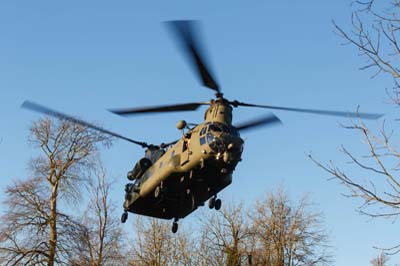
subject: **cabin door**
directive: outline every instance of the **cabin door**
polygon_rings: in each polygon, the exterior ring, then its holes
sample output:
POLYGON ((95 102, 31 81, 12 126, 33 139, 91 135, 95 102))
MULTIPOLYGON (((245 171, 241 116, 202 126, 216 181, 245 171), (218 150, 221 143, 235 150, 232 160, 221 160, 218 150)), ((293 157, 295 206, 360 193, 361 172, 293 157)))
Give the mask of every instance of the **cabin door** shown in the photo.
POLYGON ((186 139, 185 139, 183 143, 182 149, 181 162, 181 166, 182 166, 189 162, 189 158, 190 154, 189 150, 190 138, 186 139))

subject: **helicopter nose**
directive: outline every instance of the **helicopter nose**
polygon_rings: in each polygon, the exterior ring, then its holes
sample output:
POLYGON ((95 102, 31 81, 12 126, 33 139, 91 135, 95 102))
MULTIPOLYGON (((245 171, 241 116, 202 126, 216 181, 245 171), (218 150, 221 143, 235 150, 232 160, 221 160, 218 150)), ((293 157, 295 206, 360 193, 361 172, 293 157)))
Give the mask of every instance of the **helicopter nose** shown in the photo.
POLYGON ((228 151, 236 153, 240 153, 241 154, 243 150, 243 143, 244 143, 242 139, 240 138, 233 138, 235 139, 231 139, 231 140, 226 146, 228 151))
POLYGON ((233 143, 229 143, 227 147, 228 150, 232 150, 234 148, 234 144, 233 143))
POLYGON ((228 164, 231 163, 236 163, 241 160, 241 157, 243 146, 242 144, 243 142, 239 140, 235 140, 237 141, 231 141, 231 142, 227 144, 226 148, 227 148, 225 152, 224 153, 223 158, 224 162, 228 164))

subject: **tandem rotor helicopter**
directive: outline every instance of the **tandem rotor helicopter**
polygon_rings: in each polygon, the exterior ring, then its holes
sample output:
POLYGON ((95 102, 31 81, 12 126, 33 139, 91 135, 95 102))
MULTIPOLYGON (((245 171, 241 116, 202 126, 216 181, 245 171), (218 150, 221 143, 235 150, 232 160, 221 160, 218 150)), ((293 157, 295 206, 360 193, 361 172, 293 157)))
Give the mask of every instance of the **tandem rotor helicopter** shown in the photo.
POLYGON ((275 125, 281 122, 278 117, 270 113, 260 118, 235 125, 232 124, 232 109, 238 107, 253 107, 306 113, 347 117, 359 117, 365 119, 378 119, 383 114, 306 109, 264 105, 241 102, 236 100, 232 101, 225 98, 215 78, 206 64, 199 45, 195 21, 170 21, 165 23, 176 38, 196 73, 204 86, 215 91, 215 98, 207 102, 197 102, 126 109, 115 109, 110 111, 118 115, 125 116, 144 113, 173 112, 180 111, 193 111, 204 105, 209 106, 204 114, 204 120, 198 124, 189 124, 182 120, 178 122, 177 128, 184 133, 179 140, 165 144, 155 145, 131 139, 84 121, 26 100, 21 107, 70 121, 138 145, 146 149, 144 157, 138 161, 132 170, 128 172, 127 177, 133 183, 128 183, 125 187, 125 200, 123 205, 124 211, 121 217, 121 222, 125 224, 129 212, 147 216, 165 219, 174 219, 171 232, 176 233, 178 229, 178 220, 187 216, 208 200, 209 208, 219 210, 222 203, 216 194, 232 183, 232 175, 237 165, 241 160, 244 142, 240 135, 247 130, 254 129, 261 126, 275 125))

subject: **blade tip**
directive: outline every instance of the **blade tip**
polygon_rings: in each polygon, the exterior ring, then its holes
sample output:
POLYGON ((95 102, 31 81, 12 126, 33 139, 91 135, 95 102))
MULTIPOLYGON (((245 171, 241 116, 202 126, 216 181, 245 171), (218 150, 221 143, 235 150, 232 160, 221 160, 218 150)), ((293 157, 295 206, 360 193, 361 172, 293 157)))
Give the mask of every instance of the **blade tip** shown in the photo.
POLYGON ((27 100, 23 101, 23 102, 20 106, 20 108, 27 108, 27 107, 32 105, 32 102, 28 101, 30 100, 27 100))
POLYGON ((377 120, 384 116, 386 114, 369 114, 365 115, 358 115, 359 118, 361 118, 373 120, 377 120))
POLYGON ((123 112, 119 111, 121 110, 112 109, 108 109, 106 110, 114 114, 122 116, 123 112))

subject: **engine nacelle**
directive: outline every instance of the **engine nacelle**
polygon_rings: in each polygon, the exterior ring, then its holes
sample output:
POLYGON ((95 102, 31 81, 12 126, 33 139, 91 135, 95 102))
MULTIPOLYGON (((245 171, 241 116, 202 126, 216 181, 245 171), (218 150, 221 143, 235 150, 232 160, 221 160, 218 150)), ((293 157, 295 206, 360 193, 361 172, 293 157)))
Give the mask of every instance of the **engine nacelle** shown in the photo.
POLYGON ((152 164, 152 162, 147 158, 142 158, 136 163, 133 169, 133 170, 128 172, 127 177, 130 181, 131 180, 139 179, 144 173, 152 164))

